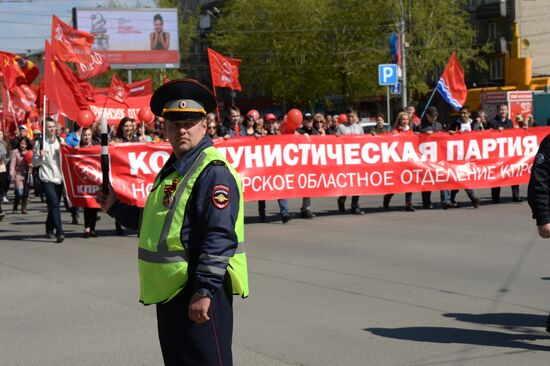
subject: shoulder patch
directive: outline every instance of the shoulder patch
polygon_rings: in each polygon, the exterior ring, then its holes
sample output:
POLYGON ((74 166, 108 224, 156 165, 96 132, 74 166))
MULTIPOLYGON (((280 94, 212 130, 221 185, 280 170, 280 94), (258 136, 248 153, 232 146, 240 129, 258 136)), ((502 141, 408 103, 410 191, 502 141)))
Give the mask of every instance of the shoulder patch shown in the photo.
POLYGON ((545 158, 543 154, 542 153, 538 153, 535 158, 535 163, 538 165, 543 164, 545 160, 545 158))
POLYGON ((212 189, 212 201, 215 207, 219 209, 224 209, 229 205, 230 199, 230 190, 228 186, 219 184, 220 185, 215 185, 212 189))

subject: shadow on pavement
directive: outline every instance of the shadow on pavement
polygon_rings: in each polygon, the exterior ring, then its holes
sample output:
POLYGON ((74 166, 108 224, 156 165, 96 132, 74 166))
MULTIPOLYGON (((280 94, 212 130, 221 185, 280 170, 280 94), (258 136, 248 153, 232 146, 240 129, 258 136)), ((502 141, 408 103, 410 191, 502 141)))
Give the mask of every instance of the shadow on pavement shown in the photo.
POLYGON ((10 225, 24 226, 33 225, 44 225, 44 220, 38 221, 30 221, 24 220, 26 221, 14 221, 10 222, 10 225))
POLYGON ((545 315, 532 314, 514 313, 499 313, 477 314, 453 313, 448 313, 443 315, 443 316, 465 322, 488 325, 496 325, 511 329, 518 327, 540 327, 545 328, 547 316, 545 315))
POLYGON ((454 343, 474 345, 515 348, 529 350, 546 351, 550 351, 550 346, 545 346, 528 343, 524 341, 534 341, 540 339, 550 339, 549 336, 526 334, 514 334, 501 332, 442 327, 408 327, 406 328, 396 328, 392 329, 386 328, 365 328, 364 330, 381 337, 420 342, 443 343, 454 343))

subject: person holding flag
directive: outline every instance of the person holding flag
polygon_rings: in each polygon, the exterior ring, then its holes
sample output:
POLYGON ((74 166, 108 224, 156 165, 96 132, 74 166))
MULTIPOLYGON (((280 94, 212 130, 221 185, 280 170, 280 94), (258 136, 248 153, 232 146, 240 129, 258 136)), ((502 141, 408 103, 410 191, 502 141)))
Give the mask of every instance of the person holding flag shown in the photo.
POLYGON ((45 122, 45 139, 42 141, 38 140, 33 151, 32 165, 39 168, 39 176, 41 184, 41 190, 45 193, 46 197, 48 212, 45 224, 47 237, 51 239, 56 238, 56 242, 60 243, 64 241, 64 232, 61 220, 60 203, 63 192, 63 177, 61 169, 61 147, 65 141, 57 135, 57 122, 48 116, 45 122))

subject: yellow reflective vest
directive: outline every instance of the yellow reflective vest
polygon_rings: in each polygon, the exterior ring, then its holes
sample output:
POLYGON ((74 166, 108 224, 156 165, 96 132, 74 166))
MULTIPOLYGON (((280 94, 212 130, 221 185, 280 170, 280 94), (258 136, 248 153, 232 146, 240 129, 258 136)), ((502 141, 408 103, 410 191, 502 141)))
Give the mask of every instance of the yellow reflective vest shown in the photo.
POLYGON ((145 304, 166 303, 181 291, 188 279, 188 255, 185 244, 181 242, 181 230, 185 221, 186 207, 196 181, 204 169, 213 163, 223 163, 228 168, 235 180, 239 191, 239 210, 235 226, 235 231, 238 242, 237 250, 230 259, 227 267, 227 271, 231 279, 233 294, 248 297, 248 285, 247 262, 244 247, 244 209, 242 187, 240 178, 234 169, 221 155, 214 147, 210 146, 201 152, 187 173, 182 177, 176 170, 161 181, 157 176, 143 211, 139 235, 139 247, 140 301, 145 304), (171 202, 166 202, 165 190, 172 190, 171 202))

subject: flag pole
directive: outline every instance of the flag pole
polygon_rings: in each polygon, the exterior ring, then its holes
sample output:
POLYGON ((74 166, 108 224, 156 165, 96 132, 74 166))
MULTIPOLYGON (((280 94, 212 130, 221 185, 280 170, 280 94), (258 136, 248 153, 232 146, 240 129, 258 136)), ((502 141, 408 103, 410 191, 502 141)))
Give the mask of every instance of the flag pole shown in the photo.
MULTIPOLYGON (((5 133, 5 135, 7 135, 6 126, 6 121, 5 123, 6 118, 5 107, 2 114, 2 131, 6 132, 5 133)), ((7 93, 7 90, 5 85, 3 77, 0 81, 0 91, 4 90, 5 88, 7 93)))
POLYGON ((212 90, 216 100, 216 110, 218 121, 221 121, 220 116, 220 114, 218 105, 217 101, 218 102, 217 96, 216 89, 214 82, 214 79, 212 74, 211 65, 210 66, 211 75, 212 85, 212 90))
POLYGON ((433 91, 420 117, 421 120, 425 114, 426 111, 429 106, 434 95, 437 90, 437 84, 433 91))
POLYGON ((43 100, 43 111, 42 134, 42 145, 44 148, 45 144, 46 128, 46 113, 47 115, 46 108, 47 98, 45 94, 44 93, 43 100))
MULTIPOLYGON (((8 98, 8 109, 11 110, 12 116, 17 129, 19 129, 19 125, 17 120, 16 117, 13 105, 11 100, 10 91, 7 87, 6 89, 6 93, 8 98)), ((28 132, 27 133, 28 135, 28 132)))

